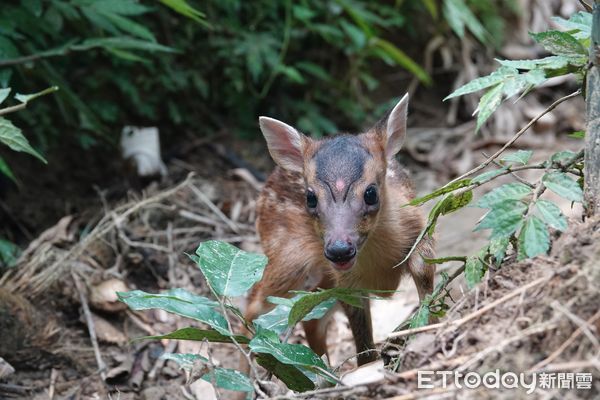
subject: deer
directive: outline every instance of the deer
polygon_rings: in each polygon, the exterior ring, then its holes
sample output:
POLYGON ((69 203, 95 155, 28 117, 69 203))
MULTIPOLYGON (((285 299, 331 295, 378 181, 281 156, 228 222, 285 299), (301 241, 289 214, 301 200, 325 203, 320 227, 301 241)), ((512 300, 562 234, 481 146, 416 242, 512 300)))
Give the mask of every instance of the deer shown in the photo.
MULTIPOLYGON (((425 264, 423 257, 434 258, 434 239, 426 235, 403 263, 425 226, 424 214, 416 207, 407 205, 415 196, 412 180, 396 159, 406 135, 408 99, 407 93, 393 109, 370 129, 360 134, 339 134, 317 140, 305 135, 290 125, 273 118, 260 116, 259 124, 270 154, 276 165, 258 197, 256 227, 268 262, 262 278, 249 293, 245 315, 248 322, 273 308, 266 300, 267 296, 289 297, 290 291, 338 288, 377 290, 380 296, 390 296, 397 289, 402 277, 408 273, 413 278, 420 301, 433 291, 435 264, 425 264)), ((359 366, 377 359, 373 335, 368 296, 362 300, 362 309, 341 303, 348 320, 355 344, 359 366)), ((326 340, 328 318, 303 321, 306 341, 318 356, 328 355, 326 340)))

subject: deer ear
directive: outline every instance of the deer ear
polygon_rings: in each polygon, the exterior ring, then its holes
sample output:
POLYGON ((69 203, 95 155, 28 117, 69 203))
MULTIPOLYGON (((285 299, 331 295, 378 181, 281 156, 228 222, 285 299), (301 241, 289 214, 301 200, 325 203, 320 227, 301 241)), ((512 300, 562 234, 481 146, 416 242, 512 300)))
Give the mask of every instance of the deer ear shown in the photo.
POLYGON ((304 146, 308 138, 299 132, 294 128, 278 120, 272 118, 261 116, 259 119, 260 128, 266 140, 269 151, 274 161, 281 167, 288 170, 302 173, 304 164, 303 153, 304 146))
POLYGON ((408 93, 406 93, 389 114, 386 126, 386 141, 385 150, 387 159, 392 159, 400 150, 404 141, 406 133, 406 129, 407 113, 409 97, 408 93))

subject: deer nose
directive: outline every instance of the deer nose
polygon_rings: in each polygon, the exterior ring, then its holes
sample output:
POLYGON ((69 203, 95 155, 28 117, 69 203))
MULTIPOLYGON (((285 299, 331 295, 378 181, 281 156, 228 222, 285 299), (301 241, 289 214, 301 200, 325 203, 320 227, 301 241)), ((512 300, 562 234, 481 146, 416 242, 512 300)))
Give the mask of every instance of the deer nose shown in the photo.
POLYGON ((333 262, 338 263, 346 262, 350 260, 355 256, 356 252, 356 247, 346 241, 336 240, 325 248, 325 254, 326 258, 333 262))

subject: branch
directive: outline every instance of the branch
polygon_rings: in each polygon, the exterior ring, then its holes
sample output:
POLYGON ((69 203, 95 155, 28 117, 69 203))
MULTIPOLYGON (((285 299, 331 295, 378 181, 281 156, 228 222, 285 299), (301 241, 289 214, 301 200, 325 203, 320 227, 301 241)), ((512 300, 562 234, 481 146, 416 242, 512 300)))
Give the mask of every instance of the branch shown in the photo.
POLYGON ((454 179, 446 185, 450 185, 471 175, 482 170, 495 160, 497 158, 509 147, 516 141, 532 126, 541 118, 555 108, 560 104, 565 101, 575 97, 582 93, 580 89, 572 93, 559 99, 554 102, 538 115, 531 120, 520 130, 500 149, 481 164, 473 169, 454 179))

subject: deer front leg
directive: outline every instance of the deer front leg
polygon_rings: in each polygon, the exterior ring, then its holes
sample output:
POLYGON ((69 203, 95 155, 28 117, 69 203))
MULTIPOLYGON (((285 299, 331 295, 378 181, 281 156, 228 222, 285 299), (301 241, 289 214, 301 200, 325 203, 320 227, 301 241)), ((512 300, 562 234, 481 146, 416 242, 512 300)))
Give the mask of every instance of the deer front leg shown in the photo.
POLYGON ((375 349, 373 338, 369 299, 363 299, 363 308, 359 308, 351 306, 345 303, 342 303, 343 309, 349 320, 350 327, 354 338, 357 355, 357 362, 359 366, 375 360, 377 357, 377 352, 373 349, 375 349))

